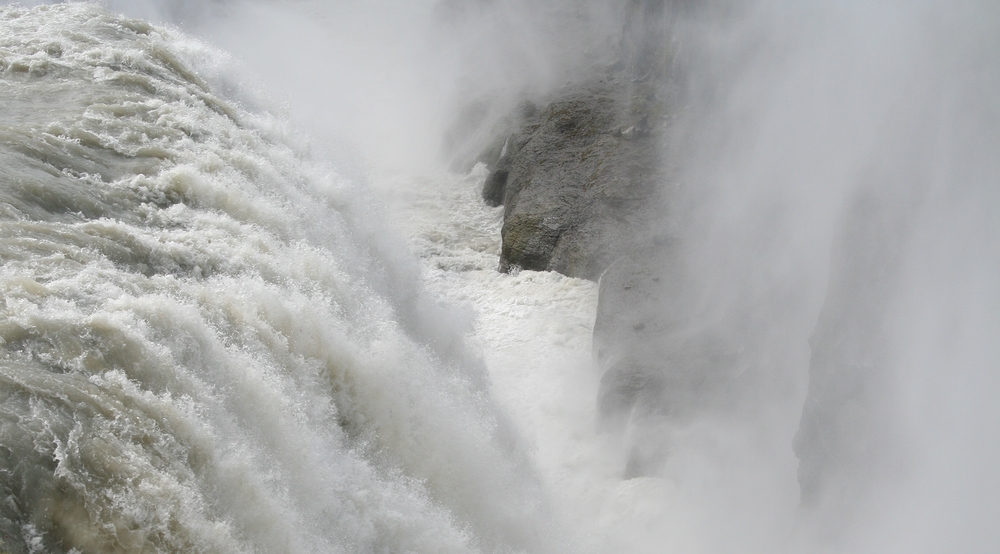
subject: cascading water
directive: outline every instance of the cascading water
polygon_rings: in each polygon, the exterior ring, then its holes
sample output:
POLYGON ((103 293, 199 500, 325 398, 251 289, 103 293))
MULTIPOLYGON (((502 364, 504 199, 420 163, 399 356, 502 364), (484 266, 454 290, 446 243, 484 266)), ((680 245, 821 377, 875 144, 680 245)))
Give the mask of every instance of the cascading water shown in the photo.
POLYGON ((359 188, 305 158, 279 121, 233 100, 223 55, 180 34, 103 12, 94 6, 76 4, 34 9, 5 8, 0 12, 2 85, 2 324, 0 435, 4 500, 0 512, 6 551, 201 552, 461 551, 539 545, 544 503, 523 470, 524 459, 481 385, 480 365, 457 345, 458 333, 432 321, 410 266, 393 260, 370 234, 373 214, 359 188))
POLYGON ((173 21, 246 57, 243 68, 222 52, 175 29, 121 16, 86 2, 0 10, 0 553, 207 552, 987 552, 996 547, 998 418, 995 407, 998 316, 997 131, 996 7, 973 0, 945 9, 931 1, 815 7, 789 1, 705 2, 706 10, 673 15, 693 2, 473 2, 163 1, 109 4, 130 14, 173 21), (598 429, 599 375, 590 350, 599 285, 549 272, 497 273, 502 211, 482 204, 483 165, 462 176, 440 170, 433 160, 449 80, 512 107, 521 91, 549 90, 621 39, 622 11, 664 5, 682 46, 668 50, 687 62, 698 115, 676 114, 686 154, 670 182, 682 222, 695 307, 743 317, 718 334, 771 380, 745 393, 744 411, 720 409, 621 437, 598 429), (447 12, 467 59, 424 59, 388 40, 419 40, 434 8, 447 12), (629 441, 660 441, 665 460, 657 472, 624 480, 629 441), (292 100, 280 107, 245 82, 251 70, 292 100), (847 491, 844 504, 823 503, 822 490, 847 491), (800 491, 815 496, 818 512, 800 509, 800 491), (567 12, 580 34, 559 36, 567 12), (377 159, 374 169, 354 155, 355 148, 377 159), (296 127, 328 141, 311 143, 296 127))

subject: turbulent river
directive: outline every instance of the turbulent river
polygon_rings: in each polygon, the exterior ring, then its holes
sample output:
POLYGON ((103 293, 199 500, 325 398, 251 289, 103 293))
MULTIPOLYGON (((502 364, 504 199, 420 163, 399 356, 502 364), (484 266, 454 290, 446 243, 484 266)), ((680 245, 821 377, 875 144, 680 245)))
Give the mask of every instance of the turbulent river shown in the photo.
POLYGON ((617 490, 619 467, 576 468, 602 444, 593 429, 597 376, 590 363, 590 333, 596 301, 595 284, 548 273, 497 274, 500 213, 477 200, 484 174, 384 178, 375 187, 411 191, 386 208, 371 206, 373 193, 309 158, 286 123, 262 110, 236 85, 225 55, 178 33, 79 4, 37 9, 4 8, 0 15, 2 217, 0 329, 0 461, 2 548, 7 552, 435 552, 584 549, 606 539, 570 530, 571 501, 617 490), (401 236, 409 236, 419 261, 406 252, 401 236), (571 499, 550 494, 560 489, 574 491, 571 499))
MULTIPOLYGON (((688 426, 662 475, 622 480, 627 454, 618 437, 597 432, 596 398, 601 375, 590 353, 598 284, 549 272, 497 272, 503 208, 487 208, 478 195, 487 174, 481 164, 465 175, 437 169, 359 171, 350 154, 325 157, 271 98, 246 83, 246 70, 222 51, 176 29, 118 15, 87 2, 36 7, 0 6, 0 542, 0 553, 457 552, 740 552, 827 551, 802 538, 792 442, 805 392, 802 371, 766 433, 734 432, 705 420, 688 426)), ((952 302, 964 306, 997 296, 988 283, 994 266, 977 262, 968 282, 980 288, 952 302)), ((955 394, 983 407, 996 377, 980 369, 955 394)), ((944 512, 973 487, 917 499, 944 512)), ((950 434, 948 421, 924 433, 931 439, 950 436, 959 455, 972 442, 950 434)), ((996 430, 986 429, 974 470, 996 450, 996 430)), ((990 367, 996 353, 974 357, 983 337, 974 334, 969 367, 990 367)), ((928 230, 951 230, 961 217, 944 213, 928 230)), ((997 327, 990 303, 979 318, 984 336, 997 327)), ((954 399, 944 398, 941 412, 969 422, 954 399)), ((808 347, 803 340, 788 357, 805 368, 808 347)), ((920 295, 951 275, 928 273, 920 295)), ((943 238, 930 263, 954 253, 943 238)), ((893 532, 915 528, 903 509, 893 532)), ((970 521, 989 521, 994 497, 970 521)), ((928 362, 916 348, 906 360, 916 367, 928 362)), ((873 553, 902 535, 871 541, 873 553)), ((950 471, 963 465, 929 456, 950 471)))

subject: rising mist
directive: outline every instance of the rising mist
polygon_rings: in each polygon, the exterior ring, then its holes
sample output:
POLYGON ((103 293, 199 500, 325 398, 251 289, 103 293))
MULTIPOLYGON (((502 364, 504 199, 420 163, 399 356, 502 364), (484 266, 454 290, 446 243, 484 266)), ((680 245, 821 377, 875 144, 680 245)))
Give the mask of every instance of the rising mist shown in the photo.
MULTIPOLYGON (((672 102, 661 149, 663 203, 647 233, 668 238, 672 249, 663 262, 684 273, 671 299, 651 308, 694 329, 708 329, 733 357, 732 372, 748 376, 745 387, 723 389, 721 399, 645 426, 640 422, 607 439, 601 462, 621 468, 637 443, 665 453, 658 469, 632 484, 650 489, 638 511, 658 517, 602 530, 639 552, 986 552, 1000 544, 1000 481, 993 466, 1000 450, 1000 218, 1000 7, 989 1, 796 2, 792 1, 431 1, 394 2, 244 1, 199 2, 108 2, 109 9, 174 25, 230 52, 242 69, 240 86, 270 93, 245 98, 287 116, 297 129, 287 133, 364 185, 385 174, 442 172, 455 158, 475 156, 523 100, 544 104, 560 90, 612 65, 627 42, 624 26, 643 6, 659 4, 642 40, 656 42, 672 102)), ((408 254, 372 223, 362 223, 366 239, 401 268, 379 285, 391 296, 420 277, 408 254)), ((468 322, 452 311, 412 316, 412 328, 426 328, 427 343, 461 334, 468 322)), ((361 188, 358 204, 389 202, 398 191, 361 188)), ((569 521, 570 528, 587 529, 593 522, 569 521)))

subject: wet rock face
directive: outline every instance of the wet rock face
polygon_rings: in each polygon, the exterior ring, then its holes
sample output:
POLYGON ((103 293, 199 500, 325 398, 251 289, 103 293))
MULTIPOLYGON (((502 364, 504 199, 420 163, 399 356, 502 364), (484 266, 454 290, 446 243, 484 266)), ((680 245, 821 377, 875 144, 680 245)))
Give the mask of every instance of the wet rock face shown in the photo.
POLYGON ((616 262, 601 277, 593 342, 595 362, 604 370, 597 399, 598 429, 623 437, 629 451, 623 478, 657 475, 669 455, 672 433, 702 416, 735 413, 761 383, 754 364, 754 340, 738 310, 718 310, 705 300, 711 293, 711 286, 687 269, 675 243, 651 245, 616 262))
POLYGON ((603 274, 600 282, 599 301, 594 330, 594 358, 604 370, 598 400, 599 425, 608 430, 621 430, 630 418, 648 423, 660 420, 683 421, 732 399, 733 389, 742 386, 747 355, 743 333, 735 317, 716 317, 704 310, 699 292, 704 292, 704 285, 685 273, 671 245, 650 247, 616 263, 603 274))
POLYGON ((705 334, 685 334, 685 319, 670 319, 685 311, 666 309, 686 298, 670 268, 670 258, 660 220, 669 199, 665 196, 664 143, 672 113, 678 109, 677 79, 670 69, 675 59, 666 32, 665 2, 629 1, 617 55, 546 98, 520 104, 506 122, 494 128, 504 130, 480 155, 491 169, 481 194, 488 205, 504 205, 500 270, 553 270, 566 275, 600 281, 599 308, 594 334, 596 360, 605 373, 598 396, 601 428, 623 434, 628 428, 639 432, 631 441, 633 455, 625 474, 629 477, 655 473, 666 452, 659 437, 662 422, 684 417, 690 404, 713 382, 705 362, 705 334))
POLYGON ((494 135, 477 157, 491 169, 481 194, 488 205, 504 205, 500 270, 549 270, 600 282, 598 311, 594 331, 594 359, 604 373, 597 398, 600 428, 626 436, 631 452, 625 477, 656 474, 668 451, 670 428, 709 411, 719 411, 736 396, 733 391, 746 386, 747 334, 736 318, 705 308, 706 284, 684 268, 680 244, 686 241, 667 220, 679 187, 670 178, 683 156, 671 153, 684 142, 672 128, 687 106, 680 37, 671 38, 670 26, 684 2, 634 0, 626 3, 624 22, 617 53, 561 89, 514 107, 492 127, 494 135))
POLYGON ((651 228, 664 203, 663 142, 669 121, 681 102, 678 66, 679 42, 667 40, 669 24, 683 3, 660 0, 632 0, 621 5, 621 28, 616 44, 610 51, 595 47, 594 63, 560 89, 517 107, 515 116, 493 129, 504 128, 503 137, 484 150, 494 154, 500 148, 500 157, 486 162, 491 170, 483 190, 483 199, 491 205, 505 205, 500 271, 516 268, 557 271, 569 276, 595 279, 624 253, 647 246, 651 228))
POLYGON ((516 267, 535 270, 553 270, 570 276, 594 279, 618 257, 626 237, 635 236, 643 207, 655 196, 657 138, 649 130, 648 117, 630 114, 628 93, 622 91, 618 78, 612 75, 574 88, 534 114, 525 116, 518 129, 506 137, 502 155, 492 169, 483 190, 484 200, 491 204, 505 206, 500 269, 504 272, 516 267))

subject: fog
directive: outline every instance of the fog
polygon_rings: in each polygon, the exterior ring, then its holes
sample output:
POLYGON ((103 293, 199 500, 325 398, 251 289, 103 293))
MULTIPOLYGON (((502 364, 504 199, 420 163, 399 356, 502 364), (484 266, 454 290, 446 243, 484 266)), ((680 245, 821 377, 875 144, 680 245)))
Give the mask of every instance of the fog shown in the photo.
MULTIPOLYGON (((796 383, 809 366, 809 393, 795 444, 804 506, 798 511, 798 532, 810 537, 794 549, 827 548, 853 552, 937 552, 962 544, 978 552, 998 543, 987 521, 996 517, 1000 505, 984 490, 996 490, 997 480, 983 466, 997 444, 998 409, 981 400, 997 392, 989 367, 996 367, 997 302, 996 233, 997 189, 998 10, 988 3, 828 3, 760 2, 741 5, 721 18, 697 19, 689 33, 697 36, 691 80, 699 112, 681 125, 686 158, 678 162, 685 201, 681 220, 690 237, 688 257, 722 311, 744 308, 753 322, 756 354, 772 362, 772 370, 796 383), (808 347, 808 361, 793 356, 808 347), (965 396, 966 385, 980 392, 965 396)), ((765 405, 789 400, 776 389, 755 399, 765 405)))
MULTIPOLYGON (((673 451, 660 476, 677 488, 664 514, 684 517, 635 532, 640 551, 745 552, 988 552, 1000 546, 1000 404, 1000 145, 1000 3, 983 0, 840 1, 666 1, 667 18, 656 32, 673 47, 684 101, 662 149, 672 198, 658 222, 664 232, 684 238, 679 263, 688 269, 699 317, 725 322, 725 337, 763 378, 734 404, 643 435, 642 441, 671 441, 673 451)), ((230 52, 243 69, 244 87, 263 91, 311 145, 313 152, 362 182, 377 173, 431 173, 444 170, 457 150, 485 147, 491 126, 525 97, 543 101, 556 90, 615 60, 626 12, 638 2, 478 0, 141 1, 107 1, 110 10, 174 25, 230 52), (477 101, 484 105, 484 121, 458 145, 446 143, 461 111, 477 101)))

